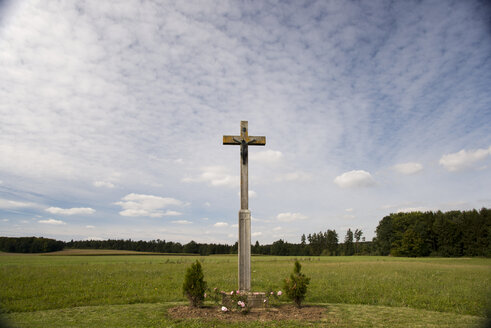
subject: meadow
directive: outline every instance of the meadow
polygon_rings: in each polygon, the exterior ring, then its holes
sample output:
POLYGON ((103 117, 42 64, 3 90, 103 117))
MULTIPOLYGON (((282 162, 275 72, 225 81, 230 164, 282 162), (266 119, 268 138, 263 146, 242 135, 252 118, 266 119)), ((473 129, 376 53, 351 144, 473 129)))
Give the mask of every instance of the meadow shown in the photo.
MULTIPOLYGON (((197 259, 201 261, 208 286, 226 290, 235 290, 237 282, 237 255, 213 256, 123 255, 116 255, 94 256, 79 254, 57 256, 37 255, 0 255, 0 305, 5 319, 16 327, 208 327, 304 327, 476 327, 484 325, 491 289, 491 259, 475 258, 405 258, 383 257, 297 257, 302 263, 302 270, 311 280, 305 304, 325 306, 326 318, 319 322, 261 322, 237 323, 196 320, 173 320, 167 314, 167 308, 187 303, 181 290, 185 269, 197 259)), ((283 280, 293 269, 294 257, 253 256, 252 261, 252 287, 253 291, 281 290, 283 280)))

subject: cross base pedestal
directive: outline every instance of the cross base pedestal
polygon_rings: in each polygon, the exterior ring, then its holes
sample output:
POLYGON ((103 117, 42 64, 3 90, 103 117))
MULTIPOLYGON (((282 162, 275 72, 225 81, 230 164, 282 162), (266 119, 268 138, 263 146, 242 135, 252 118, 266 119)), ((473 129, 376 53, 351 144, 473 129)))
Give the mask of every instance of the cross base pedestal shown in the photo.
POLYGON ((239 231, 238 254, 238 271, 239 291, 250 291, 251 285, 251 218, 251 214, 250 210, 244 209, 239 210, 239 231))
MULTIPOLYGON (((260 308, 268 306, 267 301, 266 293, 262 292, 241 292, 241 295, 246 293, 247 297, 247 303, 249 308, 260 308)), ((238 305, 232 303, 232 299, 230 295, 223 295, 222 298, 222 304, 226 306, 226 307, 233 308, 238 305)))

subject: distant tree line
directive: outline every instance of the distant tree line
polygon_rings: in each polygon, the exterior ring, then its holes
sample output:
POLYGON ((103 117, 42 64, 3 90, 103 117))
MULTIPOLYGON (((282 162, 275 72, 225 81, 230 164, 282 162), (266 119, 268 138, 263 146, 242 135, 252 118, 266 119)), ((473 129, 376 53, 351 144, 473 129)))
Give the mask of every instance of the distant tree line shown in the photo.
POLYGON ((40 253, 57 251, 62 250, 65 246, 65 242, 47 238, 37 237, 20 237, 16 238, 10 237, 0 237, 0 251, 6 252, 21 253, 40 253))
MULTIPOLYGON (((469 211, 395 213, 385 217, 380 221, 376 229, 376 237, 371 241, 365 241, 362 230, 357 229, 353 231, 349 228, 341 243, 335 229, 301 236, 300 243, 290 243, 281 239, 270 244, 260 245, 258 241, 251 245, 251 253, 258 255, 323 256, 385 255, 413 257, 420 256, 442 256, 447 257, 470 256, 482 256, 491 257, 491 210, 483 208, 479 211, 475 210, 469 211)), ((236 254, 238 250, 238 242, 232 245, 199 243, 192 241, 186 244, 158 239, 149 241, 119 240, 89 240, 64 242, 45 238, 28 237, 16 238, 0 237, 0 250, 8 252, 20 252, 24 253, 57 251, 63 248, 128 250, 165 253, 184 253, 205 255, 220 254, 236 254)))
POLYGON ((354 233, 349 228, 342 244, 339 242, 338 235, 335 230, 328 230, 324 232, 312 233, 306 237, 305 234, 301 236, 301 241, 299 244, 286 242, 281 239, 269 245, 260 245, 256 240, 256 244, 252 246, 251 253, 261 255, 271 255, 310 256, 317 256, 322 255, 326 256, 353 255, 374 255, 376 252, 371 241, 366 241, 362 237, 363 231, 356 229, 354 233))
POLYGON ((429 212, 418 212, 390 214, 382 219, 376 229, 376 236, 374 243, 378 253, 382 255, 404 256, 408 257, 431 256, 456 257, 465 256, 491 256, 491 210, 483 207, 480 211, 474 210, 469 211, 429 212))
MULTIPOLYGON (((88 249, 101 249, 124 250, 129 250, 147 252, 172 253, 185 253, 205 255, 220 254, 226 254, 233 253, 234 246, 223 244, 205 244, 192 241, 184 245, 178 242, 167 241, 158 239, 149 241, 135 241, 130 239, 126 240, 110 240, 96 240, 70 241, 65 244, 67 248, 88 249)), ((235 254, 237 251, 237 247, 235 247, 235 254)))
MULTIPOLYGON (((286 242, 281 239, 270 244, 260 245, 258 241, 253 245, 251 245, 251 253, 258 255, 277 255, 281 256, 286 255, 296 256, 323 255, 373 255, 376 251, 373 247, 373 243, 365 240, 360 241, 362 234, 361 230, 356 229, 354 233, 349 228, 343 244, 338 242, 338 235, 335 230, 310 234, 306 237, 302 235, 300 244, 286 242)), ((70 241, 65 244, 67 248, 90 249, 105 249, 128 250, 151 252, 170 253, 184 253, 205 255, 220 254, 237 254, 238 250, 238 242, 232 245, 199 243, 192 241, 186 244, 162 240, 140 241, 129 240, 96 240, 70 241)))

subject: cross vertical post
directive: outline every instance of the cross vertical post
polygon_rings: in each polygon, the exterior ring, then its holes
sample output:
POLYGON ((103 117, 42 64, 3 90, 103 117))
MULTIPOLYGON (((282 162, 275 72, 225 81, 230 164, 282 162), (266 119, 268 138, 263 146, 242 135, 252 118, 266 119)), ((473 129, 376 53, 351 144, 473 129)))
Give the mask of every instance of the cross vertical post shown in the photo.
POLYGON ((223 145, 241 145, 240 150, 241 158, 240 162, 241 168, 241 193, 240 191, 241 204, 239 216, 238 269, 239 290, 244 291, 250 291, 251 283, 251 227, 250 223, 251 219, 251 213, 248 207, 248 146, 253 145, 264 146, 266 143, 266 138, 263 136, 248 136, 248 121, 241 121, 240 128, 240 136, 231 136, 223 135, 223 145))

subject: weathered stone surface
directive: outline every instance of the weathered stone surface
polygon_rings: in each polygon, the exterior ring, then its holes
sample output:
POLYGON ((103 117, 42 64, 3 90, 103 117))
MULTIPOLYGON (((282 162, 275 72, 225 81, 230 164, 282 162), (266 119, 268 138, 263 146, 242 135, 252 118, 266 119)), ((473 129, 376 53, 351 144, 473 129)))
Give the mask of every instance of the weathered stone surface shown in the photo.
POLYGON ((242 209, 239 212, 239 237, 238 250, 239 256, 238 267, 239 291, 249 291, 251 287, 251 211, 242 209))

